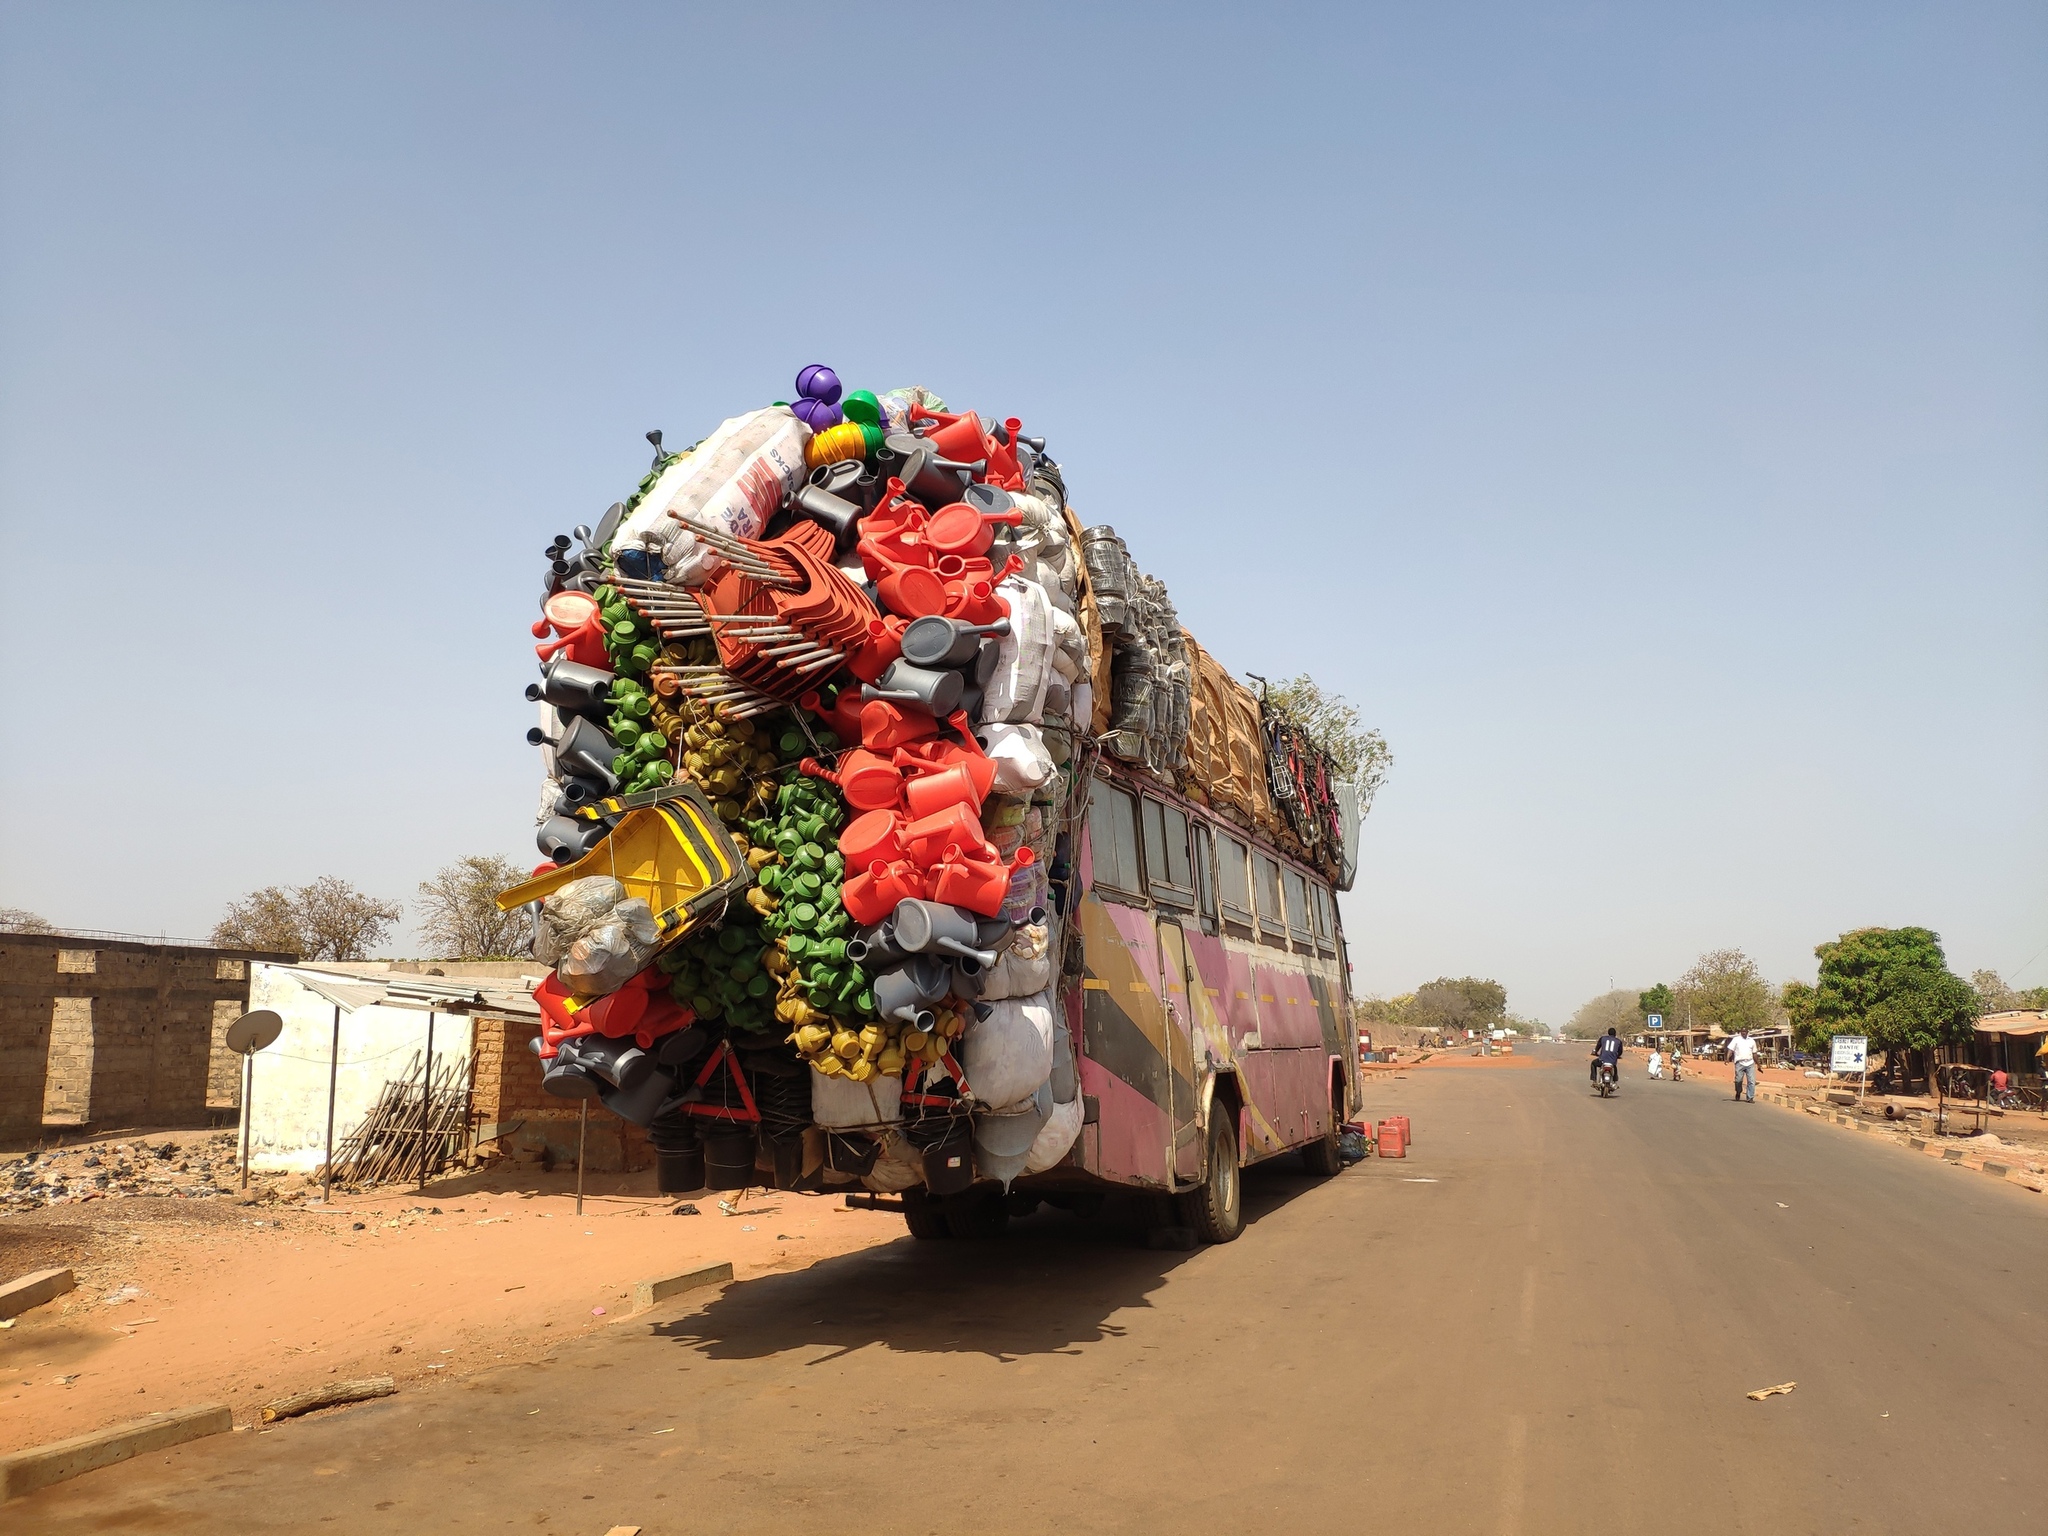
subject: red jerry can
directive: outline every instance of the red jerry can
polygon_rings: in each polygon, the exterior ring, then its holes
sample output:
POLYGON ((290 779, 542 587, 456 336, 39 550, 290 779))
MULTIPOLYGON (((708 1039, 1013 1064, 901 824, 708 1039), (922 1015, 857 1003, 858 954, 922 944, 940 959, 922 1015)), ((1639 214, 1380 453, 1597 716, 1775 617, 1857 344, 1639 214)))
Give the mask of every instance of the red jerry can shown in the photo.
POLYGON ((1378 1155, 1382 1158, 1406 1158, 1406 1141, 1400 1124, 1393 1119, 1379 1121, 1377 1139, 1378 1155))
POLYGON ((1412 1144, 1412 1133, 1408 1116, 1403 1115, 1390 1117, 1393 1123, 1398 1126, 1404 1148, 1412 1144))

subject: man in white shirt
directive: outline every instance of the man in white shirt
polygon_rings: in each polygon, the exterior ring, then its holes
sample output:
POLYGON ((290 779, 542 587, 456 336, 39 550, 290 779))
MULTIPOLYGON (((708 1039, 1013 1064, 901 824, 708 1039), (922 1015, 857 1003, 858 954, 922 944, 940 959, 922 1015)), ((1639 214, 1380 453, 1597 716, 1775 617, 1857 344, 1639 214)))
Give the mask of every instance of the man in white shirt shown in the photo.
POLYGON ((1657 1047, 1653 1046, 1648 1057, 1648 1077, 1653 1080, 1660 1080, 1662 1076, 1663 1059, 1661 1052, 1657 1047))
POLYGON ((1729 1056, 1735 1067, 1734 1098, 1754 1103, 1755 1095, 1755 1062, 1756 1046, 1745 1030, 1740 1030, 1730 1044, 1729 1056))

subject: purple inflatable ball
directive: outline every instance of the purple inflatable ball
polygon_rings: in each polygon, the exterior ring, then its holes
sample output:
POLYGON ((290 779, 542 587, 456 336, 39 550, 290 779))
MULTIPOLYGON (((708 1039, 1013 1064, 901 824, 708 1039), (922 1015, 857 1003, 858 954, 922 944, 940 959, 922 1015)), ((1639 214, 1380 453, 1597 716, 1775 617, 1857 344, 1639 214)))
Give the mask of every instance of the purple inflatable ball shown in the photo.
POLYGON ((840 401, 843 387, 834 370, 825 365, 807 365, 797 376, 796 389, 800 396, 831 405, 840 401))
POLYGON ((838 405, 810 397, 801 397, 792 406, 793 413, 816 433, 841 423, 842 413, 838 405))

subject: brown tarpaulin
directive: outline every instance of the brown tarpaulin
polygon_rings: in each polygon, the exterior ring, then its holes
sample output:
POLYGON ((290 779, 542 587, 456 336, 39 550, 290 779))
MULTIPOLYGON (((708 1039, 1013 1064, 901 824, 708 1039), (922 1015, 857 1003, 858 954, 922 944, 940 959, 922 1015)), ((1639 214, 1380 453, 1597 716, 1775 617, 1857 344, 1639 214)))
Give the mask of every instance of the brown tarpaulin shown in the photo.
POLYGON ((1183 635, 1191 667, 1190 724, 1186 747, 1188 776, 1212 804, 1234 810, 1261 828, 1278 827, 1265 770, 1265 753, 1259 706, 1254 694, 1233 678, 1184 628, 1183 635))

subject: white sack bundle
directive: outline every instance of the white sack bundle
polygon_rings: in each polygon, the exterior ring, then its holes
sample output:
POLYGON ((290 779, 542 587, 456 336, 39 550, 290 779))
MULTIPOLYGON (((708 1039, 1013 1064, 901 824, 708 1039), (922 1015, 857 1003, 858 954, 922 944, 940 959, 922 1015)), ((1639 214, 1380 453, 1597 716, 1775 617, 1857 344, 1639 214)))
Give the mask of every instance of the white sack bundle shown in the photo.
POLYGON ((612 548, 641 548, 662 557, 664 581, 677 586, 699 586, 723 568, 725 562, 687 526, 693 520, 743 538, 756 538, 805 476, 805 449, 811 431, 787 406, 776 406, 728 419, 701 443, 669 466, 619 529, 612 548))
POLYGON ((1049 990, 1025 999, 995 1001, 987 1018, 971 1018, 961 1042, 960 1062, 970 1089, 983 1104, 1005 1106, 1030 1097, 1050 1076, 1053 1051, 1053 1011, 1049 990))

